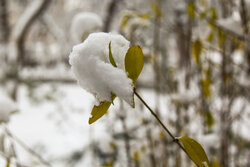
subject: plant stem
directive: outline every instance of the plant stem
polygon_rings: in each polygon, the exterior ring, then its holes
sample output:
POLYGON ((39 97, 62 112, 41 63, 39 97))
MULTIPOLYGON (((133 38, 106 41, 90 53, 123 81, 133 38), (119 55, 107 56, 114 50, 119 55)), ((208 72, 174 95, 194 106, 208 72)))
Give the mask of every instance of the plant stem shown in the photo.
POLYGON ((151 113, 160 124, 167 133, 168 133, 175 143, 177 143, 180 148, 186 153, 191 160, 192 160, 189 156, 184 148, 179 142, 179 140, 175 137, 174 136, 169 130, 163 123, 157 115, 148 105, 136 91, 134 91, 134 93, 139 99, 146 107, 151 113))

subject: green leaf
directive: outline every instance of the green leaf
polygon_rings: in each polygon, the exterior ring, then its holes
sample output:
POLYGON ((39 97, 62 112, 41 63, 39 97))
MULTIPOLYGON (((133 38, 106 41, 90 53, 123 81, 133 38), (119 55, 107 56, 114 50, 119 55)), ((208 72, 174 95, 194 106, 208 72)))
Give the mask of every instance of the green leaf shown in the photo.
POLYGON ((107 111, 109 108, 111 104, 111 102, 105 101, 103 102, 101 102, 99 106, 94 106, 91 113, 92 117, 90 118, 89 119, 89 124, 92 124, 93 123, 103 116, 103 115, 107 113, 107 111))
POLYGON ((114 59, 112 55, 111 48, 111 42, 110 40, 109 47, 109 59, 111 64, 115 67, 117 67, 117 66, 114 59))
POLYGON ((220 167, 220 165, 219 161, 215 158, 213 158, 212 162, 211 167, 220 167))
POLYGON ((208 127, 212 127, 214 123, 214 119, 213 116, 210 111, 206 111, 205 116, 206 122, 208 126, 208 127))
POLYGON ((194 163, 199 167, 209 167, 209 161, 205 152, 201 145, 196 141, 193 139, 186 136, 184 136, 179 138, 179 140, 182 142, 187 153, 194 163))
POLYGON ((211 20, 215 21, 217 18, 217 12, 216 8, 212 8, 210 9, 211 17, 210 15, 211 19, 211 20))
POLYGON ((107 163, 106 161, 106 165, 105 163, 103 167, 113 167, 113 162, 112 161, 108 161, 107 163))
POLYGON ((190 18, 193 19, 195 18, 195 3, 194 2, 190 2, 187 7, 187 12, 190 18))
POLYGON ((212 43, 212 42, 214 38, 214 34, 212 30, 207 36, 206 39, 207 42, 212 43))
POLYGON ((107 101, 101 102, 99 106, 97 106, 95 105, 92 110, 91 113, 92 117, 90 118, 89 119, 89 124, 91 124, 98 120, 99 119, 105 114, 106 114, 111 104, 116 97, 113 93, 112 96, 112 102, 107 101))
POLYGON ((201 84, 203 95, 206 99, 207 98, 211 96, 211 92, 210 87, 211 83, 209 79, 210 78, 206 78, 201 80, 201 84))
POLYGON ((158 4, 155 2, 156 3, 152 3, 151 7, 154 13, 157 18, 162 18, 163 16, 163 14, 158 4))
POLYGON ((199 14, 199 17, 202 21, 205 17, 206 19, 207 12, 209 11, 206 10, 204 11, 199 14))
POLYGON ((140 160, 140 155, 138 151, 135 151, 133 155, 133 157, 134 161, 138 164, 140 160))
POLYGON ((199 64, 200 60, 200 55, 202 51, 203 47, 202 43, 198 38, 196 41, 192 43, 192 50, 194 58, 196 63, 199 64))
POLYGON ((226 36, 225 32, 221 29, 218 29, 218 35, 219 45, 221 48, 224 44, 226 40, 226 36))
POLYGON ((10 167, 10 161, 9 158, 6 162, 6 166, 5 164, 6 167, 10 167))
POLYGON ((144 62, 144 58, 143 53, 140 47, 140 46, 136 45, 138 46, 130 47, 128 50, 125 57, 125 68, 129 78, 132 79, 134 85, 136 88, 136 82, 143 68, 144 62))
POLYGON ((121 24, 120 26, 122 30, 124 30, 128 23, 131 18, 131 15, 129 14, 125 14, 122 19, 121 24))

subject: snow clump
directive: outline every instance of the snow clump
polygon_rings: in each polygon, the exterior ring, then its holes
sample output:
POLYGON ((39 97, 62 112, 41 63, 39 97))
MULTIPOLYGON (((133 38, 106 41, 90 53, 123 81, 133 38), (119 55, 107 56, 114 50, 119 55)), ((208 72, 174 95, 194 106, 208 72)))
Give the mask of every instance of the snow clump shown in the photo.
POLYGON ((90 34, 86 40, 82 43, 73 47, 73 51, 71 53, 69 57, 69 62, 71 66, 73 72, 81 87, 91 93, 95 96, 98 103, 105 101, 112 101, 111 94, 114 94, 124 100, 133 107, 133 85, 132 80, 127 77, 125 70, 125 66, 124 62, 126 53, 129 48, 130 42, 126 40, 123 36, 115 34, 99 32, 90 34), (109 60, 109 44, 111 41, 111 49, 112 55, 117 66, 117 68, 112 65, 109 60))
POLYGON ((73 19, 71 26, 71 34, 72 38, 75 43, 79 43, 83 41, 90 33, 96 32, 100 30, 102 28, 103 24, 102 20, 97 14, 88 12, 82 12, 77 14, 76 14, 73 19))

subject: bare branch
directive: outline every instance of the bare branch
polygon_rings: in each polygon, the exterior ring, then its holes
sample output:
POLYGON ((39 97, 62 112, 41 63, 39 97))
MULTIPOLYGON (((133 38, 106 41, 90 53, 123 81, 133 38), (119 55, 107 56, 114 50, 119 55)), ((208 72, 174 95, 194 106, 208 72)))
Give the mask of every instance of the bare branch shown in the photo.
POLYGON ((23 142, 18 138, 11 133, 8 129, 9 128, 5 127, 5 131, 8 136, 18 143, 27 151, 32 155, 38 158, 40 162, 41 162, 47 166, 50 167, 52 167, 50 163, 41 157, 40 155, 30 148, 23 142))
POLYGON ((8 14, 8 1, 6 0, 0 0, 0 43, 7 43, 9 36, 9 29, 8 14))
POLYGON ((25 11, 20 17, 13 30, 13 32, 14 44, 16 48, 15 59, 16 57, 18 61, 21 61, 21 65, 23 63, 24 55, 24 39, 31 26, 39 15, 46 9, 48 5, 51 0, 35 0, 29 5, 25 11))

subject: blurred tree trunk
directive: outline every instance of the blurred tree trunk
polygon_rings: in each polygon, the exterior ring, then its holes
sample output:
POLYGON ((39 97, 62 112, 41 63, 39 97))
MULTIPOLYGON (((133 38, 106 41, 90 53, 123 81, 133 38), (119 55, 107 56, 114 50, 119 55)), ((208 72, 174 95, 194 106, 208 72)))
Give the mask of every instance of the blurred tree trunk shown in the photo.
POLYGON ((149 156, 151 164, 152 167, 156 167, 157 165, 156 159, 154 151, 154 141, 152 137, 152 133, 150 127, 149 127, 146 132, 148 143, 149 141, 148 145, 149 143, 149 150, 150 148, 149 156))
MULTIPOLYGON (((241 22, 245 39, 249 37, 250 36, 249 32, 248 21, 247 10, 246 5, 244 0, 241 0, 240 3, 240 9, 241 21, 243 22, 241 22)), ((244 51, 245 56, 248 64, 248 69, 247 69, 248 71, 247 72, 250 77, 250 50, 249 46, 250 44, 249 40, 245 40, 244 51)))
MULTIPOLYGON (((181 107, 178 105, 176 108, 176 117, 175 126, 177 134, 181 134, 182 128, 181 113, 181 107)), ((182 157, 181 150, 182 149, 178 148, 176 149, 175 166, 176 167, 181 167, 182 165, 182 160, 181 162, 182 157)))
MULTIPOLYGON (((177 40, 179 56, 179 67, 183 68, 188 67, 190 66, 191 58, 191 53, 190 51, 192 32, 193 19, 189 17, 188 16, 185 9, 176 9, 175 13, 176 23, 175 22, 176 26, 177 40), (187 18, 186 22, 183 18, 184 18, 184 14, 187 18)), ((192 0, 188 0, 186 5, 194 1, 192 0)))
MULTIPOLYGON (((179 67, 183 69, 185 69, 186 72, 185 77, 185 84, 186 88, 189 88, 190 75, 191 57, 191 52, 192 36, 193 18, 190 18, 187 14, 185 9, 176 9, 175 13, 176 21, 176 25, 177 43, 178 50, 179 54, 179 67), (187 20, 183 19, 184 17, 185 16, 187 20)), ((194 0, 190 0, 186 1, 186 6, 190 3, 194 3, 194 0)))
POLYGON ((16 60, 15 61, 13 66, 17 68, 16 75, 16 82, 12 92, 12 98, 16 101, 19 82, 19 75, 18 73, 25 64, 25 38, 27 35, 31 27, 37 18, 46 10, 49 5, 51 1, 52 0, 35 0, 37 1, 32 1, 26 8, 24 12, 20 17, 17 22, 14 28, 12 33, 14 40, 14 56, 16 60))
POLYGON ((8 4, 7 0, 0 0, 0 43, 1 47, 0 49, 3 51, 0 51, 1 56, 0 54, 1 60, 2 60, 6 61, 8 56, 7 53, 7 47, 9 39, 9 29, 8 12, 8 4))
POLYGON ((124 135, 124 141, 126 153, 127 161, 127 166, 130 167, 132 166, 130 146, 130 138, 129 133, 126 122, 127 113, 124 109, 124 105, 122 100, 120 100, 120 113, 123 113, 118 116, 121 121, 124 135))
MULTIPOLYGON (((159 111, 160 91, 161 79, 160 81, 161 70, 159 64, 159 60, 161 55, 160 52, 160 34, 161 20, 161 16, 158 16, 156 13, 154 17, 153 38, 153 59, 154 77, 154 81, 155 99, 155 110, 158 116, 160 114, 159 111)), ((154 2, 158 8, 159 11, 162 12, 160 7, 162 3, 161 0, 157 0, 154 2)))
POLYGON ((0 0, 0 42, 1 44, 5 44, 8 43, 9 35, 9 30, 8 13, 8 7, 7 0, 0 0))
MULTIPOLYGON (((220 157, 221 167, 229 167, 229 163, 230 157, 229 153, 230 141, 230 132, 231 126, 230 122, 231 110, 231 106, 229 101, 231 101, 230 92, 230 82, 228 78, 232 77, 232 72, 231 61, 232 47, 232 42, 227 39, 225 32, 221 32, 225 35, 225 39, 226 38, 221 47, 222 49, 222 55, 221 76, 221 88, 220 86, 223 103, 226 105, 223 105, 220 114, 220 125, 221 123, 220 129, 221 133, 220 150, 220 157)), ((221 14, 222 18, 226 18, 231 16, 232 12, 232 1, 230 0, 221 0, 220 3, 222 13, 221 14)))
POLYGON ((111 0, 111 1, 108 6, 107 8, 107 12, 104 22, 103 31, 105 32, 109 32, 110 30, 111 25, 116 11, 116 9, 118 5, 118 3, 122 1, 123 0, 111 0))
POLYGON ((16 52, 17 50, 17 60, 20 64, 21 66, 24 65, 25 61, 25 38, 27 35, 31 27, 35 21, 45 9, 47 9, 48 6, 51 1, 49 0, 41 0, 32 2, 29 4, 25 11, 20 17, 16 25, 13 30, 13 34, 15 42, 17 48, 16 52))

